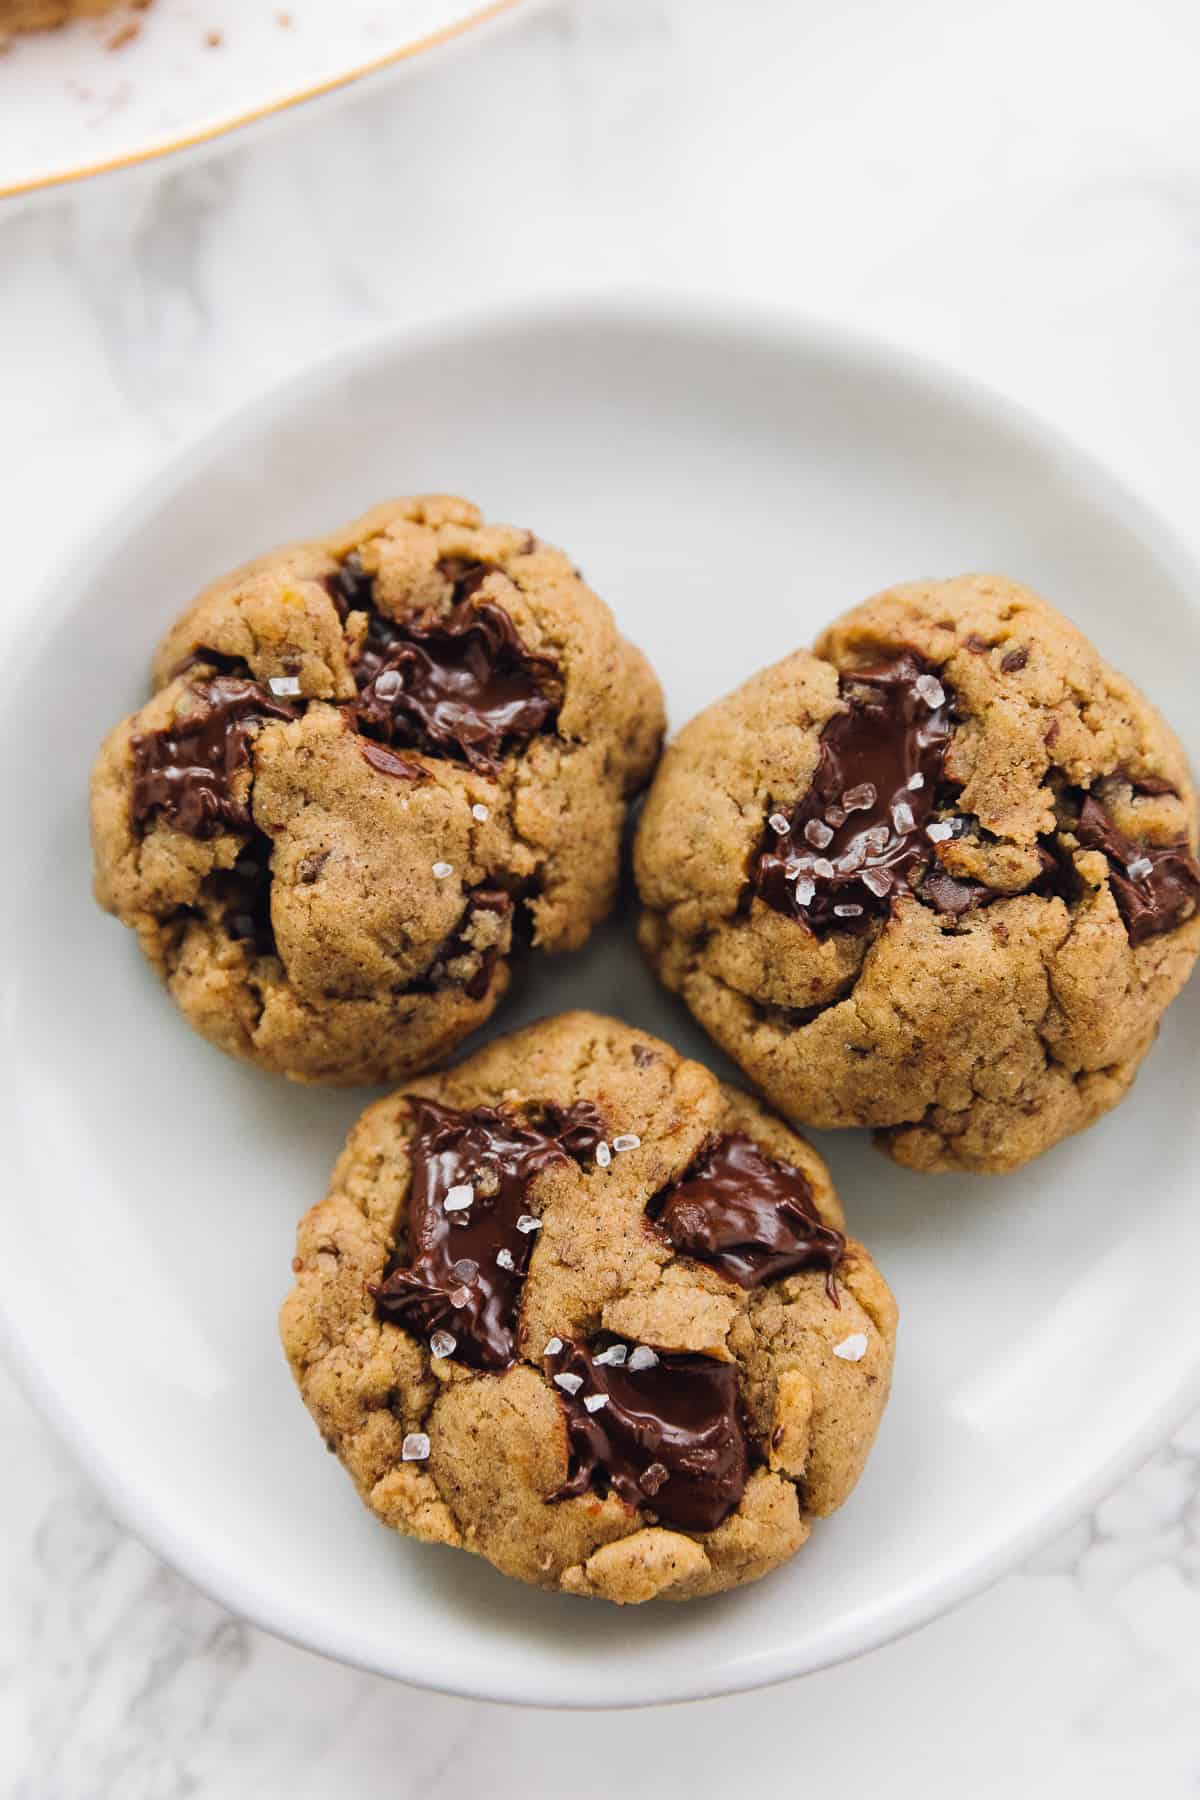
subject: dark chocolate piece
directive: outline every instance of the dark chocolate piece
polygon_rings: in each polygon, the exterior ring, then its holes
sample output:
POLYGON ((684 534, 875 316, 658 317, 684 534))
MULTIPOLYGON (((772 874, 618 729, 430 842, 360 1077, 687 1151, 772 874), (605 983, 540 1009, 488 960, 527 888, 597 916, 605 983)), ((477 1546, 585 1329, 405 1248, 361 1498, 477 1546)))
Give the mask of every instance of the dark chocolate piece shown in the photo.
POLYGON ((1132 946, 1176 927, 1193 915, 1200 900, 1200 865, 1186 839, 1160 845, 1136 843, 1117 831, 1103 805, 1089 794, 1083 798, 1075 833, 1082 848, 1102 851, 1108 860, 1110 884, 1132 946))
POLYGON ((817 770, 809 790, 789 815, 787 832, 777 833, 769 823, 751 870, 751 885, 768 905, 817 929, 862 929, 889 910, 895 891, 920 885, 920 897, 937 904, 937 892, 920 883, 936 856, 925 830, 943 803, 944 760, 953 734, 953 698, 927 663, 913 652, 889 662, 841 674, 846 710, 834 716, 822 732, 817 770))
MULTIPOLYGON (((495 773, 503 756, 552 726, 557 710, 558 667, 551 659, 528 653, 505 610, 491 602, 473 606, 472 597, 491 571, 488 564, 464 558, 444 558, 437 567, 454 591, 452 610, 440 617, 391 619, 374 605, 375 580, 364 571, 357 553, 350 554, 326 584, 344 620, 351 611, 366 611, 369 623, 353 669, 360 694, 353 713, 359 732, 386 745, 460 757, 479 772, 495 773)), ((386 773, 400 774, 417 765, 396 766, 368 757, 386 773)))
POLYGON ((361 738, 360 743, 361 752, 367 762, 379 772, 394 778, 417 782, 427 780, 427 772, 421 765, 398 755, 386 746, 368 738, 361 738))
POLYGON ((617 1347, 632 1357, 634 1348, 606 1335, 587 1344, 568 1339, 544 1360, 549 1377, 566 1377, 568 1389, 555 1384, 567 1419, 569 1478, 551 1498, 564 1499, 611 1487, 628 1506, 650 1508, 662 1523, 688 1531, 712 1531, 737 1508, 746 1484, 749 1452, 741 1418, 738 1366, 700 1355, 662 1352, 648 1369, 595 1360, 617 1347), (585 1403, 600 1396, 605 1403, 593 1411, 585 1403))
POLYGON ((1029 660, 1028 647, 1020 646, 1006 653, 1001 660, 1000 667, 1002 672, 1010 673, 1022 671, 1027 665, 1029 660))
POLYGON ((791 1165, 767 1156, 745 1133, 726 1134, 707 1149, 679 1183, 651 1201, 648 1212, 678 1251, 708 1265, 748 1290, 800 1270, 824 1269, 831 1298, 837 1298, 832 1276, 846 1251, 844 1234, 822 1223, 805 1176, 791 1165))
POLYGON ((559 1160, 590 1156, 605 1135, 605 1126, 589 1101, 564 1108, 548 1104, 531 1110, 526 1117, 492 1107, 463 1112, 422 1098, 409 1100, 417 1130, 410 1141, 411 1183, 407 1214, 407 1261, 396 1260, 374 1292, 379 1316, 425 1339, 444 1332, 453 1342, 452 1359, 478 1369, 503 1369, 516 1361, 519 1299, 536 1239, 536 1229, 521 1230, 518 1221, 532 1217, 526 1195, 533 1178, 559 1160), (453 1188, 470 1188, 470 1204, 445 1208, 453 1188))
POLYGON ((175 719, 171 726, 131 737, 134 772, 131 793, 132 822, 141 826, 156 812, 173 827, 195 838, 206 839, 226 830, 249 833, 254 827, 248 808, 233 797, 232 776, 249 762, 250 746, 257 729, 267 719, 290 721, 298 716, 296 708, 274 698, 266 688, 250 680, 219 675, 210 681, 193 683, 190 690, 198 703, 190 714, 175 719))
POLYGON ((226 929, 233 938, 246 944, 255 955, 275 955, 277 950, 270 910, 272 883, 270 860, 273 849, 272 841, 265 833, 255 830, 250 840, 242 849, 232 869, 209 877, 223 908, 226 929))
POLYGON ((526 652, 507 613, 495 604, 461 601, 449 613, 437 619, 393 621, 375 612, 354 670, 360 691, 356 717, 360 731, 387 743, 460 756, 476 770, 494 773, 503 755, 545 729, 555 716, 556 704, 545 688, 558 677, 554 663, 526 652))

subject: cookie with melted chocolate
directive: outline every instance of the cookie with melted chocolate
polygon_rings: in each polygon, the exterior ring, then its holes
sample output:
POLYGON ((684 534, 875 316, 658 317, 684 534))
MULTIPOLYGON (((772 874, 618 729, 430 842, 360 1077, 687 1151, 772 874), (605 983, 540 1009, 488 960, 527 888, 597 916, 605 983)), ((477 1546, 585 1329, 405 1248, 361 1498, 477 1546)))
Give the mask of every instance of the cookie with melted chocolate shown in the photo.
POLYGON ((605 1017, 572 1013, 533 1026, 368 1108, 350 1135, 327 1197, 300 1222, 293 1289, 280 1317, 284 1345, 306 1406, 374 1513, 401 1533, 481 1553, 506 1573, 549 1589, 625 1602, 698 1596, 756 1578, 787 1560, 807 1537, 811 1521, 843 1503, 862 1469, 888 1394, 896 1322, 893 1298, 863 1246, 845 1234, 842 1209, 817 1152, 765 1108, 658 1041, 605 1017))
POLYGON ((1195 794, 1179 743, 1153 707, 1052 606, 1003 578, 970 577, 893 589, 852 612, 820 636, 813 653, 796 652, 696 718, 667 752, 645 807, 636 847, 642 942, 655 969, 778 1107, 799 1121, 821 1127, 873 1126, 885 1151, 917 1169, 1009 1170, 1094 1120, 1123 1097, 1200 948, 1200 871, 1195 794))
POLYGON ((614 903, 625 803, 650 774, 662 729, 662 699, 653 674, 564 555, 519 529, 487 525, 466 501, 430 496, 386 504, 332 536, 270 553, 204 591, 166 635, 154 662, 152 699, 108 736, 92 776, 92 821, 98 901, 131 927, 190 1023, 224 1049, 300 1081, 394 1081, 445 1057, 503 998, 516 952, 577 949, 614 903))

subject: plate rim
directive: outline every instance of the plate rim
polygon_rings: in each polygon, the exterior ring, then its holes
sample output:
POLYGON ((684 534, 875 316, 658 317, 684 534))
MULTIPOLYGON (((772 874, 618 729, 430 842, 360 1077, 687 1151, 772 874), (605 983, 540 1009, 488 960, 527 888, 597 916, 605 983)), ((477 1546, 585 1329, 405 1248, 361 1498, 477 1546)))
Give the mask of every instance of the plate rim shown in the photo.
MULTIPOLYGON (((150 479, 134 480, 36 584, 36 597, 19 618, 40 623, 13 652, 16 680, 26 673, 68 615, 96 560, 106 557, 225 441, 266 422, 286 399, 305 388, 322 388, 379 358, 447 348, 473 337, 568 324, 606 330, 672 328, 853 363, 862 371, 903 381, 1066 462, 1124 529, 1143 542, 1180 588, 1200 593, 1200 560, 1180 530, 1107 462, 1031 407, 959 368, 867 328, 789 306, 718 292, 621 283, 556 289, 490 306, 486 303, 358 334, 261 389, 184 440, 150 479)), ((308 1621, 276 1591, 248 1588, 133 1486, 104 1454, 103 1435, 65 1405, 58 1389, 41 1373, 36 1345, 23 1334, 0 1291, 0 1351, 20 1388, 77 1461, 106 1504, 139 1541, 225 1610, 300 1648, 409 1685, 469 1699, 555 1710, 605 1711, 703 1700, 763 1688, 837 1665, 902 1638, 991 1586, 1094 1507, 1173 1433, 1200 1404, 1200 1356, 1112 1454, 1060 1494, 1055 1502, 979 1554, 966 1550, 935 1579, 912 1583, 886 1606, 831 1629, 820 1651, 770 1647, 715 1676, 703 1668, 665 1693, 646 1688, 631 1697, 610 1674, 583 1695, 562 1679, 535 1697, 499 1670, 486 1688, 457 1675, 452 1668, 417 1671, 359 1649, 339 1620, 317 1640, 308 1621)))
POLYGON ((485 0, 460 18, 346 70, 256 106, 202 121, 188 130, 155 137, 142 147, 74 167, 53 169, 47 173, 0 184, 0 202, 50 192, 97 176, 108 175, 149 164, 171 155, 211 145, 235 131, 281 117, 302 104, 341 92, 367 77, 398 68, 424 54, 447 45, 519 8, 533 5, 535 0, 485 0))

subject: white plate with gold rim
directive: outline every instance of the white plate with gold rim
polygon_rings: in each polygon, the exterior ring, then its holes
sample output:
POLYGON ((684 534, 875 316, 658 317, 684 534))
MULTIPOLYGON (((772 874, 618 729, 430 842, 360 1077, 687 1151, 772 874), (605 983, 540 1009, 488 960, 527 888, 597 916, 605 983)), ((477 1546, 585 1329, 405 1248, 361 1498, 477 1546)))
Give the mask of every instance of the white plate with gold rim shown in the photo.
MULTIPOLYGON (((275 1335, 298 1215, 317 1197, 361 1095, 299 1090, 232 1063, 188 1032, 123 932, 90 903, 84 786, 98 738, 140 696, 149 646, 204 579, 265 545, 325 528, 387 494, 448 486, 568 547, 663 675, 674 725, 870 591, 905 577, 999 568, 1047 593, 1160 702, 1200 763, 1194 672, 1200 664, 1200 573, 1171 532, 1092 459, 1032 418, 950 373, 833 328, 719 305, 634 298, 553 303, 375 338, 272 390, 181 454, 48 583, 36 638, 13 657, 0 737, 12 836, 3 890, 4 1132, 9 1179, 0 1200, 5 1258, 0 1320, 15 1366, 110 1502, 151 1545, 231 1609, 310 1648, 414 1683, 491 1699, 584 1707, 647 1703, 734 1691, 795 1675, 872 1648, 977 1590, 1089 1507, 1200 1398, 1200 1331, 1175 1274, 1200 1266, 1199 991, 1177 1003, 1128 1102, 1093 1129, 1012 1176, 922 1178, 888 1164, 856 1133, 822 1137, 852 1223, 893 1283, 903 1313, 893 1400, 863 1482, 792 1563, 757 1586, 702 1603, 620 1610, 527 1590, 466 1555, 401 1541, 367 1515, 297 1399, 275 1335)), ((639 964, 626 919, 577 957, 534 967, 497 1030, 572 1004, 614 1011, 715 1062, 699 1033, 639 964)))
POLYGON ((141 162, 199 144, 427 52, 529 0, 154 0, 142 10, 134 0, 119 0, 113 10, 54 30, 13 35, 0 58, 0 198, 141 162))

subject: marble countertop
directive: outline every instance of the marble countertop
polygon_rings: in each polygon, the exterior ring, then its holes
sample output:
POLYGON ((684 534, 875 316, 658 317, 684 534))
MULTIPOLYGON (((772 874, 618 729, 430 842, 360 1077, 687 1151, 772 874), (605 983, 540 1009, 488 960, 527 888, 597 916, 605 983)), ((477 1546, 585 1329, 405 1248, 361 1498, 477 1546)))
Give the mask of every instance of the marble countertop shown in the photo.
MULTIPOLYGON (((1192 0, 975 0, 841 0, 530 0, 512 19, 411 68, 205 153, 0 210, 0 390, 4 397, 5 628, 16 628, 59 552, 176 443, 256 389, 352 335, 470 301, 631 279, 766 296, 871 328, 969 370, 1056 420, 1105 459, 1193 539, 1200 381, 1200 14, 1192 0)), ((909 1794, 1124 1796, 1134 1784, 1165 1800, 1200 1794, 1200 1414, 1099 1508, 1022 1570, 931 1628, 859 1662, 765 1694, 604 1719, 500 1709, 421 1694, 325 1663, 245 1626, 190 1589, 114 1521, 2 1372, 0 1433, 8 1450, 0 1509, 0 1793, 24 1800, 216 1800, 221 1797, 560 1795, 599 1800, 643 1785, 659 1799, 830 1783, 909 1794)))

